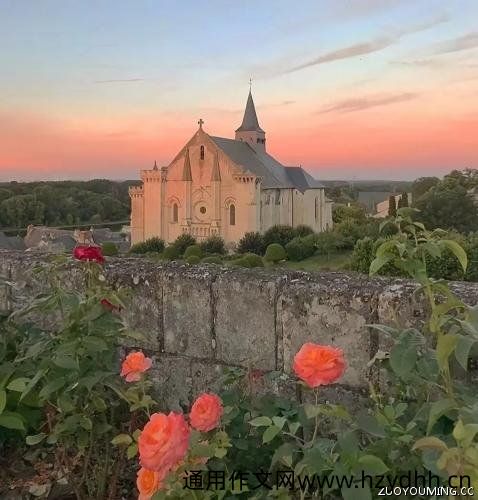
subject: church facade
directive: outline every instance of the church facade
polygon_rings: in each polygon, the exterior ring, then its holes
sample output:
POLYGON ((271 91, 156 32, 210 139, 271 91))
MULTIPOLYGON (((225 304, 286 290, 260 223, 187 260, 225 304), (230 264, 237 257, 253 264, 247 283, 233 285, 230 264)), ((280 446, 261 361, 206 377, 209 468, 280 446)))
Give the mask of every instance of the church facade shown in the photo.
POLYGON ((237 242, 246 232, 253 231, 263 232, 273 225, 280 224, 294 226, 307 225, 319 233, 332 226, 332 203, 326 198, 324 187, 300 167, 285 166, 267 153, 265 133, 259 125, 251 92, 249 92, 242 125, 235 131, 235 139, 210 136, 203 128, 203 121, 199 119, 199 128, 168 166, 158 168, 156 162, 152 169, 141 171, 142 186, 130 187, 131 209, 131 240, 133 244, 157 236, 171 243, 181 234, 189 233, 199 241, 218 234, 228 243, 237 242))

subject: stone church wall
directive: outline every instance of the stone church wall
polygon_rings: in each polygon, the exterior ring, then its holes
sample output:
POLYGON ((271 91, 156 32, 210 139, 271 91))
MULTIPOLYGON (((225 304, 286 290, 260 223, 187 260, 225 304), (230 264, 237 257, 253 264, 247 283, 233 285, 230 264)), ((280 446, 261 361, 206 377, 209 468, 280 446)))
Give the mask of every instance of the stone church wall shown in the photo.
MULTIPOLYGON (((115 287, 126 287, 132 290, 131 297, 124 314, 130 325, 145 335, 146 340, 135 346, 154 358, 155 379, 164 404, 175 409, 204 389, 216 389, 218 374, 222 366, 240 366, 258 370, 290 373, 293 357, 303 343, 309 341, 339 346, 344 350, 348 368, 340 384, 326 389, 329 400, 352 401, 366 392, 369 380, 378 380, 379 374, 369 368, 368 363, 378 349, 387 349, 386 344, 378 333, 367 326, 372 323, 408 326, 422 324, 424 316, 424 304, 413 294, 415 287, 411 281, 385 278, 370 279, 362 275, 333 272, 315 273, 291 272, 279 270, 235 269, 216 266, 189 266, 176 263, 156 264, 139 258, 109 259, 104 269, 107 281, 115 287)), ((42 256, 20 252, 0 251, 0 275, 17 286, 11 287, 0 282, 0 310, 15 310, 26 303, 46 285, 37 281, 31 269, 42 262, 42 256)), ((452 288, 466 303, 473 304, 478 301, 478 284, 456 283, 452 288)), ((73 262, 64 277, 65 287, 81 287, 81 265, 73 262)), ((270 387, 296 397, 296 385, 285 376, 270 387)), ((42 323, 47 318, 37 318, 42 323)))

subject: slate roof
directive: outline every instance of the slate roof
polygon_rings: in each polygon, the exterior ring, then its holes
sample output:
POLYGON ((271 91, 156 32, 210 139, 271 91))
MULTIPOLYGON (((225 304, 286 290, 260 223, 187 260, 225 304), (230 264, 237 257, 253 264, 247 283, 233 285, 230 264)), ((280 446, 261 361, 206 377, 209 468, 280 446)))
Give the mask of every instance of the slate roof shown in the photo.
POLYGON ((320 182, 316 180, 300 167, 284 166, 276 160, 270 155, 265 152, 257 151, 246 142, 223 138, 210 136, 213 141, 232 161, 251 173, 262 178, 262 186, 264 189, 271 188, 294 188, 302 192, 308 189, 325 187, 320 182))
POLYGON ((250 90, 247 101, 244 115, 242 123, 240 127, 235 132, 244 131, 255 131, 264 132, 259 125, 254 103, 253 100, 251 91, 250 90))

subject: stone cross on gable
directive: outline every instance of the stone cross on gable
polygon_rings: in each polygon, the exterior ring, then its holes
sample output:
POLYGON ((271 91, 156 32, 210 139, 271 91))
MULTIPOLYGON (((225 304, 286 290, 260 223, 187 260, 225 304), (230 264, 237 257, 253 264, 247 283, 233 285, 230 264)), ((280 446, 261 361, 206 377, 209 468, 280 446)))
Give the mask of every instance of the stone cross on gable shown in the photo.
POLYGON ((204 123, 204 122, 201 117, 198 122, 200 128, 202 128, 202 126, 204 123))

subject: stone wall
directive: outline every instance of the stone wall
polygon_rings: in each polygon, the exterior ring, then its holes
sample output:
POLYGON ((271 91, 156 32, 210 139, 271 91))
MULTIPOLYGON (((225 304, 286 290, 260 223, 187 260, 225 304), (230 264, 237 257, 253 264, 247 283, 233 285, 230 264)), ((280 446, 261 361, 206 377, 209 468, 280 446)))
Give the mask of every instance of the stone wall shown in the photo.
MULTIPOLYGON (((154 358, 157 383, 165 404, 173 408, 187 401, 201 390, 215 388, 221 366, 242 366, 256 370, 290 372, 294 355, 303 343, 309 341, 338 346, 344 350, 348 368, 341 382, 326 391, 327 398, 340 400, 364 393, 370 379, 379 376, 367 366, 382 342, 378 333, 366 326, 373 323, 408 326, 422 324, 425 314, 423 302, 415 292, 415 285, 407 280, 384 278, 371 279, 363 275, 334 272, 310 273, 279 270, 227 268, 211 265, 188 266, 177 263, 160 264, 137 258, 112 258, 104 265, 106 280, 115 287, 127 287, 132 290, 131 298, 124 314, 131 325, 146 336, 146 341, 138 346, 154 358)), ((0 310, 13 310, 23 305, 43 287, 31 272, 34 267, 45 262, 44 256, 19 252, 0 251, 0 275, 17 285, 13 287, 0 283, 0 310)), ((451 285, 456 294, 469 304, 478 303, 478 284, 460 283, 451 285)), ((81 286, 81 265, 72 261, 70 270, 64 276, 65 286, 81 286)), ((295 396, 295 387, 284 378, 284 390, 295 396)))

